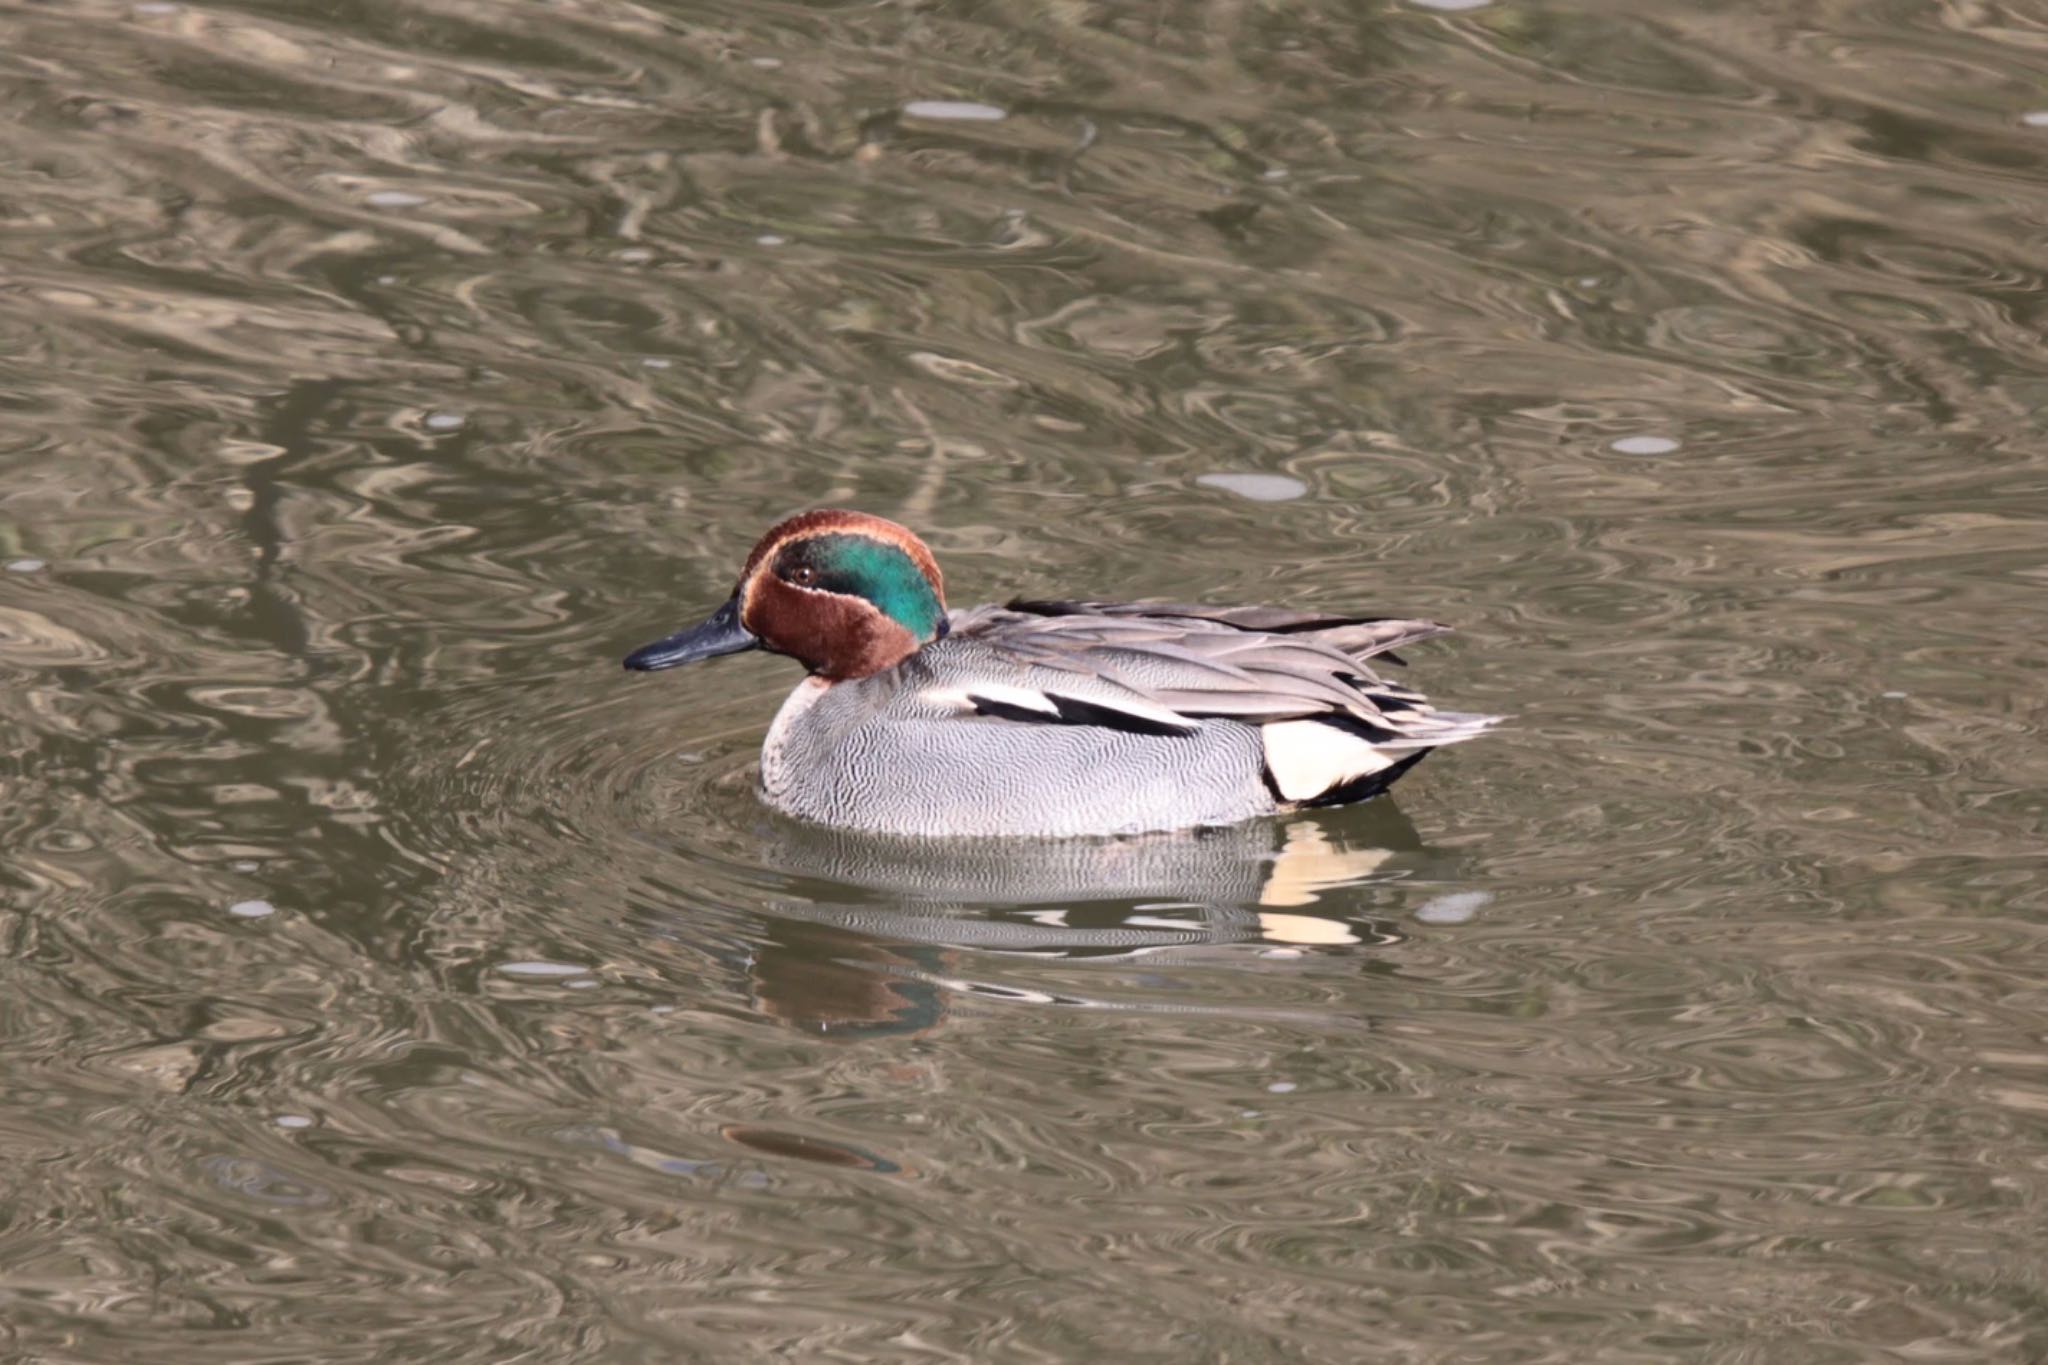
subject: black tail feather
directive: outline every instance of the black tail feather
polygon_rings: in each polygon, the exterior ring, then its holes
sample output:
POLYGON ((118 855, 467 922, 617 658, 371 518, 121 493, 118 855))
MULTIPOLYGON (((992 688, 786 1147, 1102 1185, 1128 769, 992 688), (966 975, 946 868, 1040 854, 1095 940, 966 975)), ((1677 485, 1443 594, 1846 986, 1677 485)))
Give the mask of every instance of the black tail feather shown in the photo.
POLYGON ((1381 795, 1402 775, 1434 750, 1420 749, 1400 759, 1388 767, 1337 786, 1316 797, 1301 803, 1302 808, 1320 808, 1351 804, 1381 795))

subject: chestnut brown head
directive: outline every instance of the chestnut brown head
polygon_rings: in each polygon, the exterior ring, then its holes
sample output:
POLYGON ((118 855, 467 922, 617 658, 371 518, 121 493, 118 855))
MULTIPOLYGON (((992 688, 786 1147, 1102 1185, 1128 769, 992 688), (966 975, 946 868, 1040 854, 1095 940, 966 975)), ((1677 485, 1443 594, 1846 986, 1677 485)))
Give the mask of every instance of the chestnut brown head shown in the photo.
POLYGON ((797 658, 815 675, 832 682, 862 678, 890 667, 947 632, 942 576, 928 548, 908 528, 859 512, 826 509, 791 517, 769 530, 749 555, 732 598, 700 625, 641 648, 625 659, 627 669, 652 671, 756 647, 797 658))

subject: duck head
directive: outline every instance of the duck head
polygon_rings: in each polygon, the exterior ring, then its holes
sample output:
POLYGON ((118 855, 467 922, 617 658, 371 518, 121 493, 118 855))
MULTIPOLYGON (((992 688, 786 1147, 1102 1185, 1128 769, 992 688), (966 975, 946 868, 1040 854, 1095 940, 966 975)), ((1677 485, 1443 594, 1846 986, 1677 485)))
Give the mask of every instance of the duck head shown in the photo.
POLYGON ((908 529, 881 518, 857 512, 827 509, 804 513, 777 524, 757 544, 747 559, 733 596, 700 624, 636 650, 623 661, 627 670, 652 671, 755 648, 794 657, 826 682, 863 678, 890 667, 947 632, 941 573, 928 548, 908 529))

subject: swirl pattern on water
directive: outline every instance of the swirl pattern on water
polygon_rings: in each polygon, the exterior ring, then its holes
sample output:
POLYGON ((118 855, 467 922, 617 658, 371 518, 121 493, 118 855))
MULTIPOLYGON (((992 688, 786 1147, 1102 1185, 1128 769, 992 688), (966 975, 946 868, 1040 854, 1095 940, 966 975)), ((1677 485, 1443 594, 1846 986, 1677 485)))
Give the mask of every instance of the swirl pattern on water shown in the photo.
POLYGON ((0 563, 0 646, 6 1206, 0 1209, 0 1342, 52 1358, 1072 1357, 1437 1360, 2038 1359, 2044 1081, 2041 689, 2044 140, 2037 21, 2015 6, 1341 5, 1024 6, 279 4, 0 7, 0 563), (859 847, 776 823, 751 798, 751 762, 788 668, 759 657, 629 683, 614 658, 717 601, 754 532, 791 506, 844 500, 926 529, 960 601, 1039 592, 1187 595, 1422 612, 1469 628, 1412 661, 1431 690, 1519 720, 1482 749, 1433 760, 1387 805, 1189 842, 996 855, 859 847))

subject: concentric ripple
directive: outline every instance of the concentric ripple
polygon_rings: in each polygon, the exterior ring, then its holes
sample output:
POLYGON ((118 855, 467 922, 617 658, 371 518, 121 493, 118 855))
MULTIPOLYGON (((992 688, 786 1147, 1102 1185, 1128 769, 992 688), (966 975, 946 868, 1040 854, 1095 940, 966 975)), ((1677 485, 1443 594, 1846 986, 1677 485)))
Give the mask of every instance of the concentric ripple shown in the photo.
POLYGON ((2030 1361, 2048 1357, 2038 1280, 2048 1075, 2042 878, 2043 214, 2048 166, 2039 20, 2022 5, 1400 3, 821 6, 87 1, 0 9, 0 1164, 0 1354, 50 1360, 747 1360, 2030 1361), (1513 724, 1421 768, 1393 802, 1183 838, 981 846, 858 839, 780 821, 753 794, 758 741, 795 669, 758 655, 642 678, 616 660, 718 603, 756 532, 799 505, 866 506, 927 533, 958 605, 1013 595, 1195 596, 1440 617, 1463 632, 1412 651, 1417 684, 1513 724))

